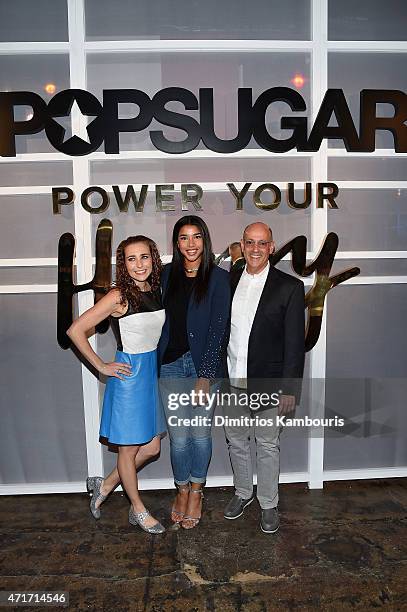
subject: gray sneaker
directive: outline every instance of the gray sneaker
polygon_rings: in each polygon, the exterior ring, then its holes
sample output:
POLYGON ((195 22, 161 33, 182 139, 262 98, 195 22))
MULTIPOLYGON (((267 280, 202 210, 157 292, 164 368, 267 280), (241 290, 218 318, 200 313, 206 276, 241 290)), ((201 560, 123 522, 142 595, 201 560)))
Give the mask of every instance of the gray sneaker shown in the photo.
POLYGON ((224 513, 224 518, 227 519, 232 520, 236 519, 242 515, 246 507, 251 504, 254 498, 253 496, 248 499, 243 499, 235 494, 229 502, 225 508, 224 513))
POLYGON ((279 528, 280 523, 279 516, 277 508, 271 508, 269 509, 262 509, 261 520, 260 524, 261 530, 265 533, 275 533, 279 528))

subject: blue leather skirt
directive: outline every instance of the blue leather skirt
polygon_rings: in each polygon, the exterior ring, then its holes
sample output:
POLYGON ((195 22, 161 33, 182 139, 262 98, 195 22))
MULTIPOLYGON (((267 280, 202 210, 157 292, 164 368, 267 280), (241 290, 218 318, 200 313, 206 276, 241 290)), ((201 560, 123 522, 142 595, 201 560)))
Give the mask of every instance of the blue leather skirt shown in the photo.
POLYGON ((139 354, 133 354, 117 351, 114 361, 130 364, 132 368, 131 376, 125 376, 123 380, 113 377, 108 378, 105 391, 100 429, 100 436, 108 439, 109 443, 119 445, 137 445, 146 443, 166 431, 166 425, 158 390, 157 373, 157 350, 139 354))

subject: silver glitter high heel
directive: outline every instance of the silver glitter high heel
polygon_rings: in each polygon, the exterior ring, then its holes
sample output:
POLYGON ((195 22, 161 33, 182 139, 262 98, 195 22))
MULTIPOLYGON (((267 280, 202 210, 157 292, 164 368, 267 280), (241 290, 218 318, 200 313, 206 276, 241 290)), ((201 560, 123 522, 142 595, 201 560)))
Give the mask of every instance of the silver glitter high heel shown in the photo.
MULTIPOLYGON (((185 512, 183 512, 175 510, 176 499, 175 498, 171 511, 171 520, 172 520, 174 524, 178 525, 182 522, 184 518, 185 512)), ((189 483, 185 485, 180 485, 176 483, 175 482, 175 486, 177 490, 177 496, 179 494, 178 493, 188 491, 188 494, 190 491, 190 487, 189 483)))
POLYGON ((93 516, 96 520, 100 519, 100 506, 96 508, 96 502, 99 500, 101 504, 106 498, 107 496, 101 494, 100 491, 103 480, 103 477, 88 477, 86 481, 87 490, 91 495, 90 507, 90 511, 93 516))
POLYGON ((133 525, 137 525, 141 527, 145 531, 152 534, 159 534, 164 532, 165 528, 162 524, 157 521, 157 523, 150 527, 147 527, 143 524, 146 518, 152 514, 147 510, 140 512, 134 512, 131 505, 130 507, 129 512, 129 523, 133 525))

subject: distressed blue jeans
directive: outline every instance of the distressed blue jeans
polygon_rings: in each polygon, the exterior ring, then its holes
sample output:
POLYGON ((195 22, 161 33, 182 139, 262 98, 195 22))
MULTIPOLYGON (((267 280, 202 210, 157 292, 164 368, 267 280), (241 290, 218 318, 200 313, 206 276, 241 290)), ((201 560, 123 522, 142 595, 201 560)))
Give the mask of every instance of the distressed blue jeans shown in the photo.
POLYGON ((189 395, 195 387, 197 375, 192 358, 191 353, 187 352, 175 361, 161 366, 160 379, 160 391, 168 427, 170 442, 170 454, 175 483, 181 485, 190 482, 205 483, 212 452, 211 423, 214 410, 214 403, 210 410, 207 406, 193 406, 187 399, 185 395, 182 403, 178 403, 177 398, 182 399, 181 393, 189 395))

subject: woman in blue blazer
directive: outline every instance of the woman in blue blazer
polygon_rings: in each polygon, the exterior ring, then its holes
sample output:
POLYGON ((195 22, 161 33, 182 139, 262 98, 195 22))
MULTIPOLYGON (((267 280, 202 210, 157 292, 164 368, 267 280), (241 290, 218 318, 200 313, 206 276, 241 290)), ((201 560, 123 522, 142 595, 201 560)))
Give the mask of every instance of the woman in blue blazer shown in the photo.
POLYGON ((164 268, 162 278, 163 299, 166 312, 166 318, 158 348, 161 390, 170 439, 170 454, 177 494, 172 509, 171 519, 186 529, 195 528, 201 517, 203 489, 212 452, 211 422, 215 404, 210 396, 210 380, 223 376, 223 361, 230 311, 230 282, 228 273, 215 265, 211 241, 207 225, 200 217, 189 215, 182 218, 175 224, 173 232, 173 260, 164 268))

